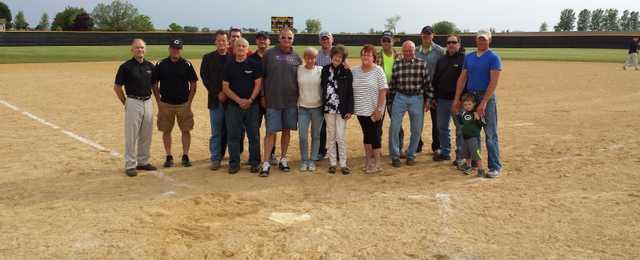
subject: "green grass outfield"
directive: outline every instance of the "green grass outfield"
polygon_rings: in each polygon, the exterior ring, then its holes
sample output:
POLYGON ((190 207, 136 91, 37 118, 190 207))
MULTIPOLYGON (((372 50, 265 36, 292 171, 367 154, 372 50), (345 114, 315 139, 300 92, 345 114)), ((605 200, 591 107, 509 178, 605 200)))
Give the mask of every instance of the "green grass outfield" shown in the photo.
MULTIPOLYGON (((129 46, 35 46, 33 47, 0 47, 0 64, 31 63, 74 62, 109 61, 120 61, 130 58, 129 46)), ((530 60, 563 61, 604 62, 612 62, 623 63, 627 55, 627 51, 622 49, 566 49, 544 48, 496 48, 495 50, 504 60, 530 60)), ((200 59, 202 55, 213 50, 216 46, 191 45, 184 48, 184 56, 189 59, 200 59)), ((151 60, 157 60, 167 56, 167 46, 155 45, 148 46, 147 57, 151 60)), ((351 46, 349 49, 350 57, 358 57, 359 47, 351 46)), ((305 46, 296 46, 296 51, 301 53, 305 46)))

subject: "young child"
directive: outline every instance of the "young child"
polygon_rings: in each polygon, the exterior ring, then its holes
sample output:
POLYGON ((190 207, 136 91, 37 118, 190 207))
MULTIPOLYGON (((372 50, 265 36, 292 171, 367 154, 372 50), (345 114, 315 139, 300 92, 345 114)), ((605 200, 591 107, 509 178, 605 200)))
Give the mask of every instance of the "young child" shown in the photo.
POLYGON ((466 160, 466 164, 461 167, 465 174, 469 175, 473 173, 472 161, 477 161, 477 173, 478 177, 485 177, 485 170, 482 168, 480 142, 480 134, 482 127, 486 124, 483 119, 481 119, 475 111, 475 98, 471 93, 467 93, 462 96, 462 99, 464 111, 460 118, 462 127, 463 139, 464 139, 462 149, 462 158, 466 160))

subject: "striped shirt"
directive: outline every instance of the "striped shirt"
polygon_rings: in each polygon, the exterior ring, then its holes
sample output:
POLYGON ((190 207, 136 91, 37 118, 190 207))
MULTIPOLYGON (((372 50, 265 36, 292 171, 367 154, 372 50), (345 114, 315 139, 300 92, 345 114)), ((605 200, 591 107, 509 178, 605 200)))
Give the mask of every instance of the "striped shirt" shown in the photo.
POLYGON ((354 113, 359 116, 371 116, 377 108, 378 97, 380 91, 388 88, 385 75, 383 70, 380 66, 376 65, 373 69, 365 73, 360 65, 352 69, 353 79, 354 109, 354 113))
POLYGON ((433 89, 429 81, 429 77, 430 71, 428 71, 426 63, 422 59, 414 58, 408 62, 404 59, 397 60, 394 64, 393 68, 392 77, 390 84, 390 89, 395 93, 399 93, 407 95, 424 95, 425 99, 429 100, 433 98, 433 89))

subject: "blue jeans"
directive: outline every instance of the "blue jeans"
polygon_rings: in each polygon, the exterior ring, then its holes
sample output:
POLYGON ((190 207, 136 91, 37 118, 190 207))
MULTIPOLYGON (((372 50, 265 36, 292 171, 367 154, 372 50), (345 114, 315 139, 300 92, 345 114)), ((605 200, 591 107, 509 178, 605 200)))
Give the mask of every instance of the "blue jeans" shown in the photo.
MULTIPOLYGON (((485 116, 486 126, 484 127, 486 147, 487 147, 488 159, 488 167, 490 171, 499 171, 503 168, 500 160, 499 143, 497 131, 497 122, 498 118, 497 113, 497 103, 495 95, 490 98, 487 104, 485 111, 485 116)), ((479 104, 481 102, 485 92, 473 92, 476 98, 476 102, 479 104)))
POLYGON ((225 120, 225 116, 224 107, 222 104, 218 104, 214 109, 209 110, 210 114, 211 134, 209 141, 209 145, 210 157, 211 161, 220 161, 223 159, 227 145, 226 127, 225 120))
POLYGON ((249 164, 254 167, 258 167, 260 160, 260 137, 258 124, 260 113, 258 104, 254 104, 246 110, 242 109, 235 103, 231 103, 226 106, 225 116, 227 129, 229 152, 230 156, 229 163, 229 168, 236 168, 240 166, 241 143, 243 143, 243 132, 245 132, 249 142, 249 164))
POLYGON ((310 108, 298 107, 298 128, 300 147, 301 161, 306 164, 310 164, 311 162, 319 159, 318 154, 320 146, 320 134, 324 119, 324 115, 322 107, 316 108, 310 108), (309 128, 311 128, 311 157, 309 157, 308 138, 309 128))
POLYGON ((400 155, 399 140, 399 133, 402 126, 402 122, 405 112, 409 112, 410 126, 410 133, 411 131, 410 141, 407 152, 407 159, 414 160, 416 152, 423 128, 424 114, 424 101, 422 95, 405 95, 397 92, 393 100, 390 130, 391 140, 391 150, 390 154, 392 159, 399 159, 400 155))
POLYGON ((462 134, 462 130, 459 123, 458 115, 453 115, 451 109, 452 104, 454 100, 444 99, 437 99, 437 106, 436 110, 437 116, 437 128, 440 147, 442 155, 447 156, 451 156, 451 142, 450 129, 449 129, 451 118, 456 126, 455 130, 456 140, 456 158, 461 159, 461 155, 463 139, 462 134))

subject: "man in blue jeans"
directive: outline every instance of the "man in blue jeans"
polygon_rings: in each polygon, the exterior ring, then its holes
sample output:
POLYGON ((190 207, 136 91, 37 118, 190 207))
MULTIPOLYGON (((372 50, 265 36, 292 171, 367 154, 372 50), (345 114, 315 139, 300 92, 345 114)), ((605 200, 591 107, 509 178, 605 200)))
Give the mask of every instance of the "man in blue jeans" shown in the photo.
POLYGON ((456 94, 452 108, 453 113, 457 113, 460 108, 460 99, 466 84, 466 90, 474 95, 478 104, 476 110, 479 116, 485 118, 487 124, 484 128, 488 157, 488 165, 489 171, 486 177, 493 178, 499 177, 502 166, 500 161, 499 144, 497 130, 497 111, 496 98, 494 94, 497 87, 502 66, 500 57, 489 48, 491 40, 491 33, 486 31, 479 31, 476 36, 477 51, 469 54, 465 57, 462 73, 457 83, 456 94))
POLYGON ((465 162, 462 158, 461 149, 463 140, 461 127, 459 125, 459 115, 452 114, 451 108, 455 95, 458 79, 462 71, 465 56, 464 51, 457 36, 449 36, 447 39, 447 48, 445 56, 439 59, 437 62, 431 83, 434 88, 434 93, 437 103, 436 112, 438 135, 441 152, 432 157, 434 161, 448 161, 452 159, 451 156, 452 149, 451 144, 450 124, 452 117, 456 128, 455 132, 456 140, 456 160, 453 164, 461 168, 465 162))
POLYGON ((205 55, 202 59, 200 73, 203 83, 208 91, 208 106, 210 114, 211 134, 209 145, 211 164, 211 170, 218 170, 221 166, 221 160, 223 159, 227 145, 224 104, 228 98, 222 90, 222 82, 224 66, 228 60, 232 59, 231 55, 228 50, 228 43, 227 34, 223 31, 216 31, 215 38, 216 50, 205 55))
POLYGON ((402 46, 403 58, 395 62, 393 66, 390 88, 395 94, 392 106, 391 121, 390 129, 391 149, 390 153, 393 167, 401 167, 400 159, 399 134, 404 114, 408 111, 410 120, 410 130, 411 134, 409 148, 408 146, 406 164, 410 166, 415 165, 415 156, 416 152, 423 128, 424 114, 424 110, 429 109, 433 96, 433 90, 429 81, 429 73, 425 61, 416 57, 415 54, 416 45, 411 41, 405 41, 402 46))
POLYGON ((245 131, 249 142, 249 161, 252 173, 258 173, 259 169, 260 155, 260 140, 258 123, 260 115, 258 100, 257 99, 261 91, 262 83, 262 65, 252 59, 248 59, 247 55, 249 44, 247 40, 243 38, 235 39, 233 48, 235 53, 234 58, 229 61, 225 66, 223 76, 223 91, 229 100, 225 105, 225 119, 226 123, 230 158, 228 171, 230 175, 238 172, 240 168, 240 162, 241 144, 243 141, 242 129, 245 131))

